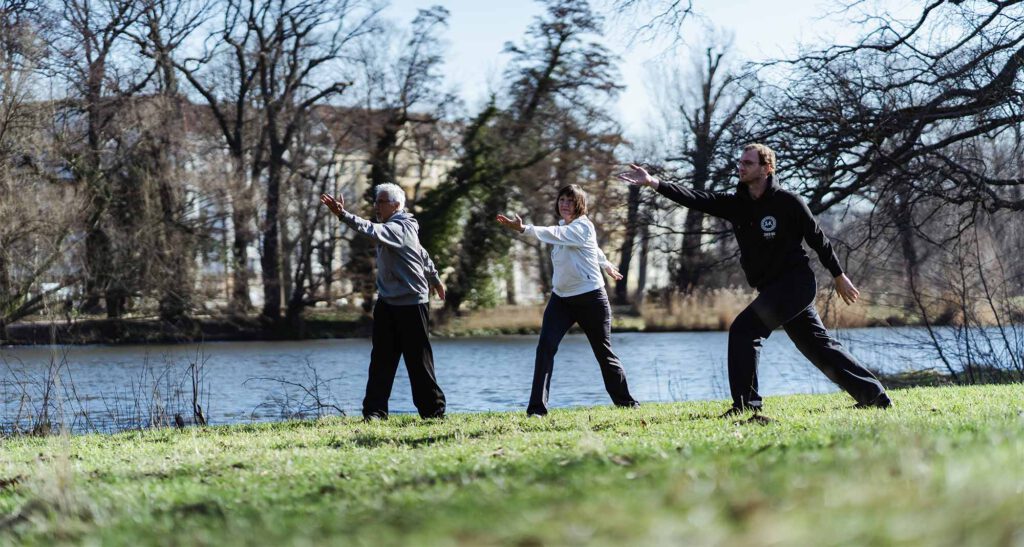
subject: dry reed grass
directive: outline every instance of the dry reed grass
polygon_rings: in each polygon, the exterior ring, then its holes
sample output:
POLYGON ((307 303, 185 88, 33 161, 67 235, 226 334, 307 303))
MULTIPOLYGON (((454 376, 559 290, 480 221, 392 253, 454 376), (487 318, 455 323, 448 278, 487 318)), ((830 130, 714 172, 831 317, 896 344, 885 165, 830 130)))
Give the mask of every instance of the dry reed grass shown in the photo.
POLYGON ((505 305, 492 308, 471 310, 464 314, 454 318, 438 328, 438 335, 472 335, 510 333, 529 333, 539 331, 543 316, 545 304, 514 306, 505 305))
MULTIPOLYGON (((612 316, 614 330, 665 331, 690 331, 727 330, 735 318, 757 295, 753 289, 735 288, 703 289, 687 295, 675 294, 663 299, 649 301, 642 308, 638 318, 617 309, 612 316)), ((473 310, 437 327, 437 334, 445 336, 523 333, 535 333, 540 330, 545 304, 519 306, 500 306, 495 308, 473 310)), ((855 328, 894 324, 916 323, 916 318, 906 317, 906 313, 896 307, 862 301, 850 306, 844 305, 830 287, 819 292, 817 306, 824 322, 830 328, 855 328)))

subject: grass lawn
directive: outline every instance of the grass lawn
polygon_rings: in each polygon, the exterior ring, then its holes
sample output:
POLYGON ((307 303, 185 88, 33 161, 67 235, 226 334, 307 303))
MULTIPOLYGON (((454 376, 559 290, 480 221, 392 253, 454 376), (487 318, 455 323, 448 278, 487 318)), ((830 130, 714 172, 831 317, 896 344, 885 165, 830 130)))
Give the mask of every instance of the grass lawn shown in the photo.
POLYGON ((82 543, 100 545, 172 544, 229 545, 257 544, 454 545, 642 544, 707 545, 1024 545, 1024 386, 1019 385, 925 388, 893 391, 894 409, 858 411, 844 394, 768 398, 765 409, 775 421, 765 424, 716 418, 726 406, 722 401, 645 405, 636 411, 605 407, 554 411, 547 419, 528 419, 523 412, 454 415, 443 421, 422 421, 409 415, 366 424, 349 417, 307 422, 147 431, 114 435, 0 439, 0 544, 82 543))

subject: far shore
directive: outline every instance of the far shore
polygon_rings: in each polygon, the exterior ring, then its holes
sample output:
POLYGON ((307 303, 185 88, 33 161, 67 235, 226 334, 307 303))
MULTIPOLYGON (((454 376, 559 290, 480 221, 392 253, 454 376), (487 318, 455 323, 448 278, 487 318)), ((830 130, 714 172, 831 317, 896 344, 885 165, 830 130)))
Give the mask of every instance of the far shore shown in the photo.
MULTIPOLYGON (((221 341, 258 341, 369 338, 373 319, 358 309, 315 310, 298 325, 283 320, 271 324, 257 316, 232 316, 202 317, 175 324, 148 317, 116 319, 100 318, 76 318, 70 321, 40 318, 8 325, 5 334, 0 333, 0 345, 75 345, 104 344, 108 345, 189 343, 221 341)), ((689 306, 684 309, 651 306, 638 311, 627 306, 616 307, 613 314, 613 332, 702 332, 727 330, 732 318, 742 307, 717 305, 704 308, 689 306)), ((470 311, 445 321, 439 321, 440 310, 434 310, 433 337, 461 337, 511 335, 538 335, 540 329, 544 305, 506 306, 470 311)), ((892 315, 868 314, 852 317, 847 314, 832 316, 826 315, 826 323, 831 327, 854 328, 914 325, 919 322, 892 315)))

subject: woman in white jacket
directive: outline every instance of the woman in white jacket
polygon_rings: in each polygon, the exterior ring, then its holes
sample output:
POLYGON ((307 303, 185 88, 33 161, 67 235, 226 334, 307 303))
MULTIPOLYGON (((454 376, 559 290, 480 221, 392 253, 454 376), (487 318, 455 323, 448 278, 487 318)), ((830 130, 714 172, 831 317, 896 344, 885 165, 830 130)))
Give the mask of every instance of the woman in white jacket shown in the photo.
POLYGON ((594 225, 587 217, 586 195, 578 185, 567 185, 559 191, 555 209, 562 219, 557 226, 536 226, 524 224, 518 214, 511 218, 498 214, 497 221, 505 227, 517 232, 535 236, 541 241, 552 245, 553 281, 552 294, 544 313, 539 343, 537 348, 533 384, 527 413, 532 416, 546 415, 554 356, 562 339, 574 323, 578 323, 588 339, 600 366, 607 391, 616 405, 627 407, 640 406, 629 392, 624 371, 618 358, 612 350, 610 340, 611 310, 605 290, 601 269, 617 280, 623 278, 598 247, 594 225))

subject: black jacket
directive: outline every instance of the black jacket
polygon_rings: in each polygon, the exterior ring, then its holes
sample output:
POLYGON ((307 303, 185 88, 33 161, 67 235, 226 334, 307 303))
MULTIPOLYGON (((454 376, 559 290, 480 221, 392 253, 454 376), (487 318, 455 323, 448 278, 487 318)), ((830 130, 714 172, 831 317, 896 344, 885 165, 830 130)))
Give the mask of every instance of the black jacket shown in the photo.
POLYGON ((808 256, 800 242, 805 240, 817 254, 822 263, 834 277, 843 273, 835 252, 805 203, 798 195, 781 188, 773 177, 768 177, 769 186, 759 199, 753 199, 744 184, 739 183, 734 193, 691 190, 672 183, 660 183, 657 192, 680 204, 726 220, 731 223, 740 248, 740 262, 749 284, 754 287, 761 288, 794 269, 809 268, 808 256))

